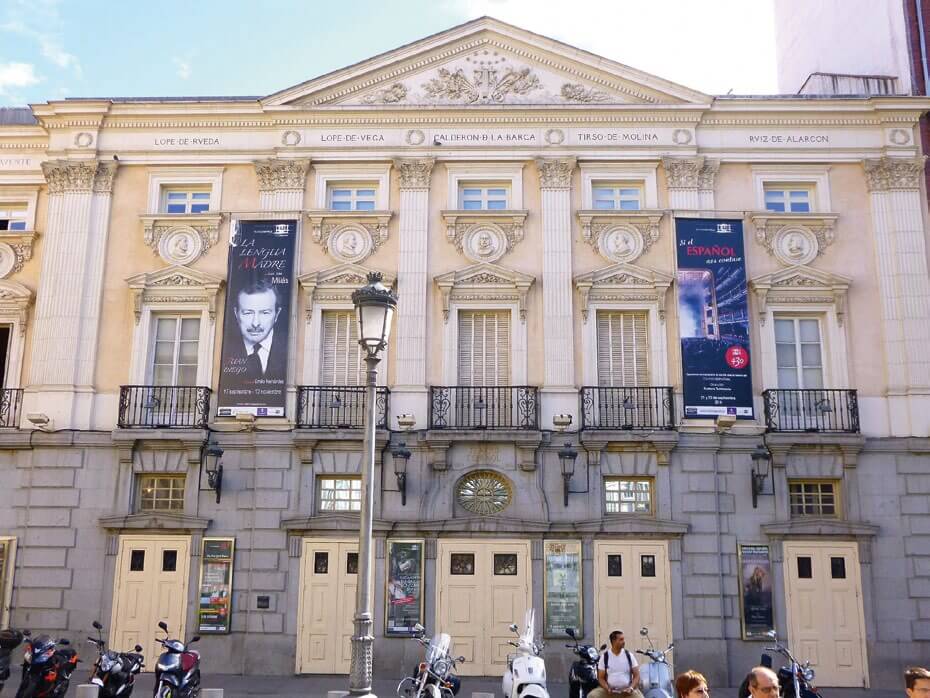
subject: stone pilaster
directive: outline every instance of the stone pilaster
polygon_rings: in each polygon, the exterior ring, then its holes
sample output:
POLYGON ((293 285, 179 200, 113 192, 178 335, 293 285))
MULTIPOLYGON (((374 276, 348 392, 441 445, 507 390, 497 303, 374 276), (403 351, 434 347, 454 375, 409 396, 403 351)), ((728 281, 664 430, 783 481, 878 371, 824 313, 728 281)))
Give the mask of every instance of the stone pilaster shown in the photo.
POLYGON ((254 165, 259 182, 260 206, 262 210, 277 211, 299 211, 303 209, 306 178, 310 163, 309 159, 267 159, 269 160, 255 161, 254 165))
POLYGON ((688 158, 664 157, 663 162, 669 195, 669 208, 676 209, 714 210, 715 206, 714 197, 715 178, 719 168, 719 160, 712 160, 699 156, 688 158))
POLYGON ((24 411, 44 412, 54 419, 54 428, 92 429, 94 382, 105 254, 111 204, 111 193, 117 165, 111 162, 57 160, 42 164, 49 191, 48 217, 43 243, 42 275, 37 293, 35 328, 32 352, 30 388, 24 411))
POLYGON ((427 302, 429 286, 428 265, 429 191, 432 170, 435 162, 433 158, 396 159, 393 164, 398 171, 400 190, 399 217, 399 242, 397 284, 398 302, 392 340, 396 374, 396 387, 392 388, 392 412, 396 414, 413 413, 420 426, 425 426, 428 415, 428 402, 426 357, 428 353, 427 330, 427 302))
POLYGON ((536 164, 539 171, 541 192, 541 215, 543 239, 543 268, 542 272, 544 351, 544 380, 542 406, 542 428, 551 428, 553 414, 570 413, 577 417, 577 394, 575 386, 572 268, 572 220, 571 189, 572 173, 576 164, 574 158, 558 159, 538 159, 536 164))
POLYGON ((930 431, 930 357, 925 350, 930 341, 930 280, 927 263, 923 216, 924 210, 919 187, 923 171, 923 158, 903 159, 883 157, 864 161, 865 172, 870 193, 883 329, 890 427, 894 436, 927 436, 930 431))

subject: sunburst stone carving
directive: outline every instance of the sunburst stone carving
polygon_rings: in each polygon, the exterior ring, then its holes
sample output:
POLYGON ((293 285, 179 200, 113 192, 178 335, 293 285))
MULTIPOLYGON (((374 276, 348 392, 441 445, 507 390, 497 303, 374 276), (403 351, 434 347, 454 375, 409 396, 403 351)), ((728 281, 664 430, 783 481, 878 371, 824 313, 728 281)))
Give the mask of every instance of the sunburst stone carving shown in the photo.
POLYGON ((482 516, 498 514, 508 507, 512 499, 512 489, 510 484, 504 477, 493 471, 487 470, 478 470, 467 474, 459 481, 457 489, 457 500, 462 507, 469 511, 482 516))

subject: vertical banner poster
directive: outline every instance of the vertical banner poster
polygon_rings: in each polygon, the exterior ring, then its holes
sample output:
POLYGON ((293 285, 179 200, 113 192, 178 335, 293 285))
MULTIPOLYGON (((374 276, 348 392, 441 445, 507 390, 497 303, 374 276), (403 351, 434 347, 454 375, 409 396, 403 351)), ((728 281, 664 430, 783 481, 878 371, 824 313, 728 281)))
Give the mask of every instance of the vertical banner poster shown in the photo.
POLYGON ((683 380, 684 417, 694 418, 730 415, 743 419, 753 419, 753 399, 750 364, 748 297, 744 254, 742 221, 736 220, 676 218, 678 301, 683 380))
POLYGON ((741 604, 743 640, 764 639, 769 631, 774 629, 772 578, 771 562, 767 545, 739 544, 738 549, 741 589, 741 604))
POLYGON ((198 633, 230 633, 230 620, 234 550, 234 538, 203 538, 202 549, 198 609, 198 633))
POLYGON ((423 540, 416 541, 388 541, 386 607, 386 634, 409 636, 414 635, 414 626, 423 623, 423 540))
POLYGON ((583 636, 583 622, 581 588, 581 541, 545 541, 544 546, 545 583, 544 596, 544 637, 564 637, 566 628, 574 628, 579 637, 583 636))
POLYGON ((218 416, 232 416, 243 411, 259 416, 285 416, 290 310, 292 297, 294 258, 297 223, 292 220, 263 220, 259 221, 233 221, 228 259, 227 294, 218 396, 218 416))

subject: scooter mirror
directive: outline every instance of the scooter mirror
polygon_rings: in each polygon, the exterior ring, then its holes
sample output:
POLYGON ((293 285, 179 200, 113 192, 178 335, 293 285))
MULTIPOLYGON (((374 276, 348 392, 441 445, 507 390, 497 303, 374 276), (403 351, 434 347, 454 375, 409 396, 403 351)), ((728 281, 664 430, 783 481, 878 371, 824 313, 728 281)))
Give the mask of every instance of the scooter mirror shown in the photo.
POLYGON ((22 632, 22 634, 26 637, 30 637, 31 635, 31 630, 25 629, 22 632))
POLYGON ((462 663, 466 662, 466 658, 463 656, 459 656, 456 660, 457 663, 462 663))
POLYGON ((425 632, 425 628, 419 623, 417 623, 413 626, 413 630, 418 633, 420 633, 425 632))
POLYGON ((98 630, 102 630, 102 625, 98 622, 100 621, 94 621, 93 624, 92 624, 94 628, 98 630))
POLYGON ((606 650, 607 646, 607 644, 605 643, 601 645, 600 648, 601 651, 606 650))
POLYGON ((777 634, 775 630, 773 629, 766 632, 766 636, 772 638, 776 638, 777 634))
POLYGON ((188 644, 190 644, 195 643, 200 641, 200 636, 194 635, 190 640, 188 644))
POLYGON ((59 639, 58 644, 65 646, 66 646, 70 645, 70 641, 67 639, 59 639))
POLYGON ((167 624, 163 621, 158 622, 158 627, 167 633, 168 632, 168 628, 167 624))
POLYGON ((575 639, 576 636, 575 629, 570 627, 565 629, 566 634, 572 638, 575 639))
POLYGON ((644 637, 648 635, 648 629, 647 627, 643 627, 640 631, 640 635, 644 637))
POLYGON ((139 644, 135 645, 134 650, 135 652, 140 653, 144 650, 143 649, 139 644))
POLYGON ((513 632, 518 632, 518 627, 516 623, 512 623, 509 627, 509 629, 513 632))

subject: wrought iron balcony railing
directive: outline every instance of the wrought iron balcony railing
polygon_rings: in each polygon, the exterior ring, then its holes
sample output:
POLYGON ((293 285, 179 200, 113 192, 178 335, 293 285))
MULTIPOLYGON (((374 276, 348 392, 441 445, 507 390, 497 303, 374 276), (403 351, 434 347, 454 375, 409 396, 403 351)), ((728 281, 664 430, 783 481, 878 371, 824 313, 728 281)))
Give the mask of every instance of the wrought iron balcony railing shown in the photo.
POLYGON ((538 430, 539 412, 538 388, 530 386, 490 386, 482 387, 460 386, 432 386, 430 390, 430 406, 429 423, 430 429, 505 429, 538 430))
POLYGON ((23 389, 6 388, 0 390, 0 428, 18 428, 19 426, 23 394, 23 389))
POLYGON ((212 390, 206 387, 190 386, 171 386, 131 385, 121 386, 118 419, 118 428, 207 428, 212 390))
MULTIPOLYGON (((336 429, 364 429, 365 413, 365 386, 298 386, 297 405, 297 428, 336 429)), ((376 428, 382 429, 387 427, 387 419, 390 391, 384 387, 377 387, 376 392, 376 428)))
POLYGON ((610 387, 586 386, 581 389, 581 429, 640 430, 671 430, 675 428, 673 391, 671 387, 610 387))
POLYGON ((844 389, 774 389, 763 391, 764 411, 767 429, 774 432, 843 433, 859 433, 860 427, 857 391, 844 389))

